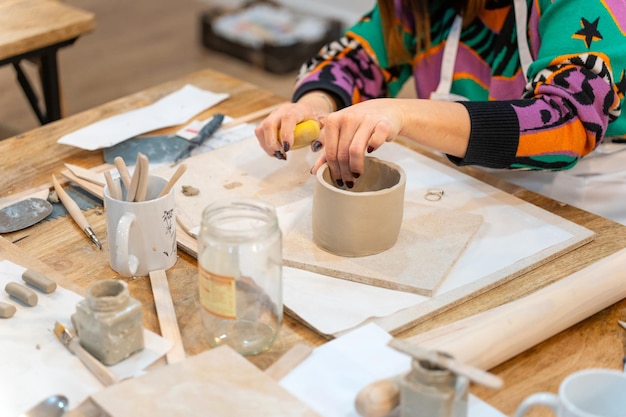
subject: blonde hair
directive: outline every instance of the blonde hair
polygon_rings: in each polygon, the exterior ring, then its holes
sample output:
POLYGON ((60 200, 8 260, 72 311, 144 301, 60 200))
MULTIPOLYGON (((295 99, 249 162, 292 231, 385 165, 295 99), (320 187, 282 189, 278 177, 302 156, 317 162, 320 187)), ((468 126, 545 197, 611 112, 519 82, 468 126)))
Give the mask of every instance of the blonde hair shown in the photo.
MULTIPOLYGON (((391 65, 403 62, 408 62, 411 58, 411 52, 406 49, 402 37, 402 33, 397 23, 397 19, 395 15, 395 0, 377 0, 381 16, 382 26, 385 42, 387 49, 388 60, 391 65)), ((418 51, 430 47, 431 41, 430 33, 431 27, 429 8, 431 1, 439 1, 437 0, 404 0, 405 4, 408 4, 413 13, 415 24, 415 36, 417 43, 416 47, 418 51)), ((480 12, 484 9, 486 0, 452 0, 452 6, 458 14, 462 15, 464 25, 468 24, 476 18, 480 12)))

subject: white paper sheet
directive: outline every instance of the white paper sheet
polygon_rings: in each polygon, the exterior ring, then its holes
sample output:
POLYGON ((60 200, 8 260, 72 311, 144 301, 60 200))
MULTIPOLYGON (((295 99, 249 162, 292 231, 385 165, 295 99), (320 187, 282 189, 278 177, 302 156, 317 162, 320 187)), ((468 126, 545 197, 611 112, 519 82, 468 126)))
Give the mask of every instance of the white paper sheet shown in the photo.
POLYGON ((415 305, 427 298, 413 293, 398 291, 331 277, 295 268, 283 267, 283 292, 284 304, 296 313, 323 334, 332 334, 338 331, 354 328, 370 317, 385 317, 405 308, 415 305))
POLYGON ((203 90, 191 85, 187 85, 179 90, 166 96, 150 105, 110 117, 99 121, 70 133, 60 138, 57 143, 69 145, 88 150, 94 150, 109 147, 135 136, 151 131, 184 123, 192 117, 226 99, 230 95, 223 93, 216 93, 203 90))
MULTIPOLYGON (((285 269, 285 306, 322 334, 335 335, 348 331, 363 323, 385 317, 405 309, 427 310, 438 303, 436 297, 445 294, 449 302, 465 295, 464 288, 514 265, 523 263, 536 254, 567 241, 573 237, 571 231, 551 223, 552 215, 517 198, 504 199, 503 192, 467 176, 462 176, 447 167, 396 143, 389 143, 377 150, 373 156, 396 163, 403 168, 407 176, 405 201, 481 215, 485 221, 432 298, 416 295, 408 296, 402 292, 371 288, 366 285, 332 278, 310 272, 285 269), (441 201, 427 201, 423 196, 431 187, 445 190, 441 201), (350 295, 351 302, 342 302, 333 296, 338 293, 350 295)), ((313 203, 310 196, 276 207, 280 226, 285 237, 313 203)), ((261 158, 273 161, 262 152, 251 130, 246 145, 235 145, 248 160, 260 164, 261 158)), ((189 224, 199 224, 202 205, 186 208, 184 215, 189 224)), ((312 166, 318 155, 305 148, 290 152, 290 158, 304 158, 312 166)), ((253 173, 251 169, 246 173, 276 182, 271 171, 272 167, 259 166, 253 173)), ((191 233, 198 233, 196 226, 191 233)))
MULTIPOLYGON (((59 394, 65 395, 69 400, 70 408, 76 407, 91 394, 100 390, 103 386, 78 358, 71 354, 54 335, 53 331, 56 320, 68 327, 76 305, 83 298, 77 294, 58 286, 55 292, 47 294, 34 290, 38 296, 37 306, 29 307, 10 297, 3 290, 0 296, 0 301, 16 305, 17 311, 12 318, 0 319, 0 416, 16 416, 50 395, 59 394)), ((172 343, 150 331, 144 330, 145 348, 127 359, 110 367, 119 380, 136 375, 165 354, 172 347, 172 343)), ((8 261, 0 261, 0 286, 2 290, 9 281, 24 284, 21 275, 25 268, 8 261)))
MULTIPOLYGON (((410 368, 410 357, 387 346, 391 336, 375 324, 368 324, 315 349, 312 354, 280 381, 280 385, 316 411, 324 417, 360 417, 354 407, 354 400, 361 389, 372 382, 407 372, 410 368)), ((470 394, 468 410, 468 417, 505 417, 502 413, 478 398, 470 394)))
MULTIPOLYGON (((419 156, 401 158, 387 148, 400 145, 391 143, 377 151, 377 157, 397 163, 405 170, 407 178, 405 200, 447 209, 464 211, 484 216, 484 224, 470 243, 436 292, 435 296, 457 291, 462 287, 501 270, 571 238, 571 233, 523 209, 507 203, 489 194, 489 190, 500 192, 493 188, 479 189, 422 163, 419 156), (441 200, 433 202, 424 199, 425 192, 430 188, 442 188, 445 193, 441 200)), ((348 331, 370 319, 387 316, 408 307, 416 306, 432 298, 414 294, 408 296, 402 292, 371 288, 367 285, 336 279, 305 271, 296 272, 285 269, 285 305, 301 318, 322 333, 330 335, 348 331), (351 302, 336 301, 335 308, 329 309, 328 304, 337 293, 350 298, 351 302)), ((276 209, 284 235, 289 232, 291 225, 298 220, 303 204, 311 204, 310 198, 276 209)))

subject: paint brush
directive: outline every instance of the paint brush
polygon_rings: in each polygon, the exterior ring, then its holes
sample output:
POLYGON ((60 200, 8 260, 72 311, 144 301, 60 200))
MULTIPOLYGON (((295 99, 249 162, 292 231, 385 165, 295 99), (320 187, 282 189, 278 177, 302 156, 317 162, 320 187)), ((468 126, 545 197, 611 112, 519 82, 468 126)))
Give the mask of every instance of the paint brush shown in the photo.
POLYGON ((69 351, 79 358, 81 361, 104 386, 108 386, 117 382, 115 375, 103 364, 86 350, 82 346, 79 341, 70 330, 60 323, 56 321, 54 331, 55 335, 69 351))

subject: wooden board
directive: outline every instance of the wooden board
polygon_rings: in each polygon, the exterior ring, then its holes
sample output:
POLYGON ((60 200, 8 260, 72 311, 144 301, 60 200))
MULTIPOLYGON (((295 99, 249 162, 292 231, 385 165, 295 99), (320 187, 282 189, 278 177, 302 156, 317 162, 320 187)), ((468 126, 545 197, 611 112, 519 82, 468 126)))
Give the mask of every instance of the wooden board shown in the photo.
POLYGON ((137 417, 185 417, 193 415, 208 415, 218 417, 246 417, 254 415, 270 416, 315 417, 316 413, 280 386, 276 381, 249 362, 243 357, 227 346, 222 346, 204 352, 181 362, 154 370, 144 375, 123 382, 92 395, 92 399, 112 417, 132 416, 137 417))
POLYGON ((317 247, 312 240, 312 222, 310 206, 302 214, 302 220, 298 222, 294 230, 284 237, 283 252, 284 264, 290 266, 325 275, 371 285, 419 294, 431 297, 439 286, 478 230, 483 222, 482 216, 474 214, 436 208, 409 202, 405 202, 404 216, 398 240, 393 247, 381 253, 369 256, 357 257, 344 257, 332 254, 317 247))
POLYGON ((75 292, 83 296, 86 291, 44 263, 32 256, 28 254, 4 238, 0 236, 0 260, 5 260, 21 266, 25 268, 32 269, 42 274, 48 278, 55 281, 59 285, 67 289, 75 292))
MULTIPOLYGON (((423 201, 424 189, 416 188, 414 182, 421 182, 421 186, 432 183, 434 188, 444 180, 447 201, 458 200, 455 209, 460 213, 468 213, 475 209, 499 207, 510 212, 512 217, 498 218, 498 226, 506 234, 510 223, 518 221, 518 214, 537 223, 545 224, 568 237, 541 249, 531 248, 530 255, 500 266, 493 272, 488 272, 480 265, 470 281, 461 283, 452 289, 447 288, 422 302, 388 316, 369 319, 394 334, 517 277, 524 273, 592 240, 593 232, 533 205, 396 143, 389 143, 377 151, 376 156, 396 163, 405 168, 412 165, 419 165, 418 177, 407 178, 407 194, 414 201, 423 201), (464 192, 469 195, 458 197, 464 192)), ((287 162, 268 157, 260 148, 254 137, 224 148, 187 159, 188 169, 179 182, 179 186, 176 190, 179 213, 188 227, 199 225, 203 208, 216 199, 236 195, 262 199, 277 206, 294 205, 313 194, 314 177, 309 172, 318 155, 305 149, 289 152, 287 162), (192 185, 200 190, 200 194, 190 198, 181 194, 180 185, 192 185)), ((180 236, 178 243, 194 256, 198 247, 190 236, 180 236)), ((156 173, 168 177, 174 172, 174 167, 160 167, 156 173)), ((286 308, 293 316, 310 325, 297 311, 287 304, 286 308)), ((509 245, 525 245, 525 237, 521 233, 519 239, 508 240, 509 245)), ((484 239, 484 230, 494 227, 487 218, 487 223, 475 239, 484 239)), ((307 266, 300 264, 299 268, 324 268, 318 263, 307 262, 307 266)), ((341 272, 326 270, 327 275, 344 277, 341 272)), ((495 256, 491 253, 480 253, 486 262, 495 256)), ((285 265, 298 264, 298 259, 285 259, 285 265)), ((288 255, 293 248, 285 246, 284 250, 288 255)), ((341 332, 330 335, 322 333, 326 337, 339 336, 341 332)), ((290 243, 290 237, 286 234, 286 244, 290 243)), ((405 257, 397 262, 407 262, 405 257)), ((413 168, 412 175, 417 175, 413 168)))
MULTIPOLYGON (((310 167, 317 156, 305 149, 289 152, 287 162, 270 158, 263 152, 253 137, 231 145, 187 159, 188 169, 182 177, 176 190, 176 196, 178 215, 183 223, 191 227, 199 225, 203 209, 213 201, 234 196, 260 199, 275 206, 280 211, 289 206, 296 206, 300 212, 294 217, 301 220, 291 225, 280 224, 284 234, 283 249, 283 262, 287 265, 352 281, 431 296, 442 281, 480 226, 481 218, 470 213, 453 212, 407 203, 400 236, 395 246, 389 250, 377 255, 350 259, 332 255, 316 247, 312 242, 312 233, 310 225, 310 198, 313 192, 315 178, 310 174, 310 167), (201 191, 197 196, 187 197, 181 192, 182 185, 191 185, 201 191), (437 254, 427 258, 426 254, 437 254)), ((155 170, 155 174, 170 178, 175 167, 166 166, 155 170)), ((189 250, 185 236, 181 234, 179 241, 189 250)), ((289 216, 282 216, 282 222, 289 216)))

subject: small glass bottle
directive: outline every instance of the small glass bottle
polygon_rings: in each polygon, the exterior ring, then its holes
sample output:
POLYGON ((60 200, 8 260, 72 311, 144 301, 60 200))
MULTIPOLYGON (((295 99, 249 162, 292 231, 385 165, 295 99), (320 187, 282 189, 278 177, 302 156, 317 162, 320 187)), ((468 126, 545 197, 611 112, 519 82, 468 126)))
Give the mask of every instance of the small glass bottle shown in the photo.
POLYGON ((130 296, 127 283, 121 280, 107 279, 91 283, 87 289, 86 297, 77 304, 76 311, 72 316, 72 322, 82 346, 105 365, 113 365, 128 357, 135 352, 143 349, 144 345, 142 311, 140 302, 130 296))
POLYGON ((276 338, 283 320, 282 283, 282 237, 274 207, 259 201, 248 199, 231 199, 215 202, 204 209, 199 240, 198 260, 199 270, 199 292, 202 322, 209 335, 211 346, 226 344, 243 355, 254 355, 269 349, 276 338))

